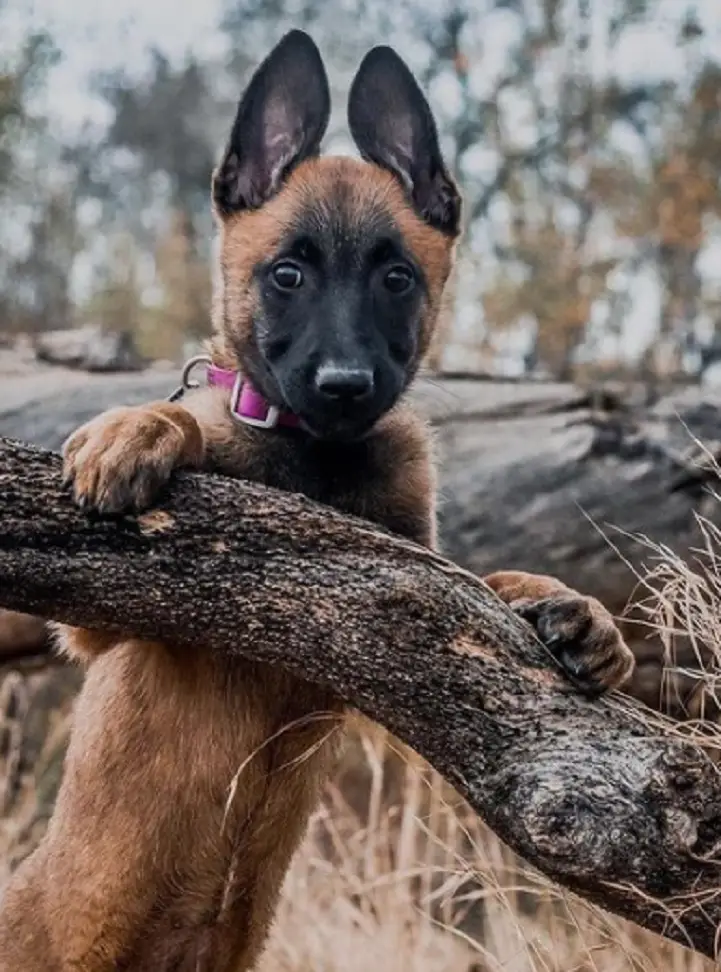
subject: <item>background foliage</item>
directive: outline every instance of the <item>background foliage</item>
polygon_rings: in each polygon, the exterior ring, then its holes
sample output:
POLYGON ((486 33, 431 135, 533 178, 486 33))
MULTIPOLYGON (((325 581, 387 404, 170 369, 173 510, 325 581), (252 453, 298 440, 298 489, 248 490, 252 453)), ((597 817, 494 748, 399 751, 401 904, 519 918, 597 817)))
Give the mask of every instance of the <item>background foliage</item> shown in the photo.
POLYGON ((13 9, 0 7, 0 156, 0 321, 5 335, 88 324, 132 331, 145 354, 176 358, 207 331, 212 229, 208 199, 209 175, 231 120, 235 99, 257 59, 290 26, 305 26, 318 39, 326 58, 337 100, 327 148, 348 151, 343 104, 349 80, 364 51, 380 39, 391 41, 416 70, 437 111, 446 151, 467 199, 467 229, 457 277, 455 310, 440 363, 449 368, 575 377, 586 373, 700 377, 718 355, 721 300, 721 10, 712 3, 681 3, 674 0, 447 0, 432 8, 421 0, 334 2, 315 0, 221 0, 215 30, 218 42, 211 56, 189 47, 182 58, 165 52, 162 37, 150 37, 143 63, 119 68, 94 64, 86 80, 104 118, 67 128, 47 104, 65 53, 42 18, 28 14, 15 31, 2 31, 13 9))

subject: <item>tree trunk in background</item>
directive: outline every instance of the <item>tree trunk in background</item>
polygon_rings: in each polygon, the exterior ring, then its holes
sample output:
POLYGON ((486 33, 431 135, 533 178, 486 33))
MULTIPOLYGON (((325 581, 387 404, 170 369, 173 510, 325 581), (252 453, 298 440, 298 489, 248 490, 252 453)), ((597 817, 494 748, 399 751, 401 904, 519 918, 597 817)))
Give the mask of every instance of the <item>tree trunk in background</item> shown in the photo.
POLYGON ((28 660, 0 665, 0 883, 32 851, 43 834, 51 813, 60 780, 69 731, 71 706, 82 681, 79 670, 60 662, 28 660))
MULTIPOLYGON (((720 514, 683 455, 691 444, 689 431, 707 443, 721 439, 721 402, 698 389, 683 390, 648 406, 642 396, 619 401, 608 394, 593 395, 565 384, 447 379, 421 383, 415 397, 436 428, 441 470, 441 532, 444 554, 481 575, 504 567, 551 573, 580 590, 601 598, 614 612, 621 613, 635 586, 633 568, 640 569, 649 553, 625 534, 642 534, 683 554, 701 541, 694 515, 699 512, 718 522, 720 514), (605 531, 622 556, 613 549, 601 531, 605 531)), ((81 677, 76 670, 49 656, 42 629, 24 629, 25 643, 2 634, 11 630, 7 614, 0 630, 0 797, 3 802, 0 856, 14 865, 40 837, 54 800, 67 733, 68 714, 81 677)), ((153 370, 134 375, 93 375, 34 367, 27 377, 4 376, 0 398, 0 433, 55 450, 78 424, 112 405, 138 403, 167 395, 178 384, 176 375, 153 370)), ((676 715, 699 710, 691 678, 662 679, 662 647, 658 641, 643 639, 634 644, 640 663, 631 691, 652 704, 659 704, 661 693, 676 715)), ((694 667, 689 646, 679 645, 682 665, 694 667)))
MULTIPOLYGON (((625 402, 606 394, 593 395, 563 384, 442 383, 434 393, 434 414, 442 460, 441 538, 445 554, 480 575, 505 567, 553 574, 582 592, 595 595, 619 615, 632 597, 647 598, 649 591, 638 586, 638 575, 655 557, 636 537, 646 537, 683 555, 704 543, 696 517, 697 513, 719 523, 721 512, 691 454, 702 455, 693 437, 712 447, 721 437, 721 400, 698 388, 685 388, 649 406, 630 397, 625 402)), ((625 628, 640 661, 630 691, 651 705, 662 704, 676 715, 710 713, 711 702, 698 691, 698 680, 685 676, 662 677, 663 648, 658 638, 649 638, 647 629, 628 623, 625 628)), ((690 644, 677 638, 673 648, 680 667, 698 667, 690 644)))

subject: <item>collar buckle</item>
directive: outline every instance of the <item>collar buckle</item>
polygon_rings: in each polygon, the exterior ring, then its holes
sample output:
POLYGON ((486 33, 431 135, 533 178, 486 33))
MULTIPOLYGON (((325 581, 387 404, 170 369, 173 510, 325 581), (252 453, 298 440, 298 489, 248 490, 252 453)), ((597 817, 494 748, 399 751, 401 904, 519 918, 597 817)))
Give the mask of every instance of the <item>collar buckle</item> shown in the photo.
POLYGON ((244 385, 242 376, 239 372, 235 379, 231 393, 230 404, 230 411, 233 418, 239 422, 260 429, 273 429, 278 425, 280 416, 279 407, 268 405, 265 418, 258 418, 245 414, 241 410, 241 401, 244 385))

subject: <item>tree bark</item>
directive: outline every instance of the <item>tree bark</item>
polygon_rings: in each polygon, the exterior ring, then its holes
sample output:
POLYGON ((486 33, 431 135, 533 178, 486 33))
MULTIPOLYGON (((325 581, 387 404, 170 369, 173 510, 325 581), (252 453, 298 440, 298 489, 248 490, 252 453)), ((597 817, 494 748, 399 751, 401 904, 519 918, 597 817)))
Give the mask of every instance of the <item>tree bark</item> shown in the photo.
MULTIPOLYGON (((642 386, 619 393, 592 392, 557 383, 471 381, 446 383, 420 391, 438 430, 441 476, 440 533, 444 552, 456 562, 481 575, 503 567, 548 573, 601 600, 615 615, 635 616, 628 603, 648 597, 649 591, 639 580, 653 564, 655 554, 637 538, 645 537, 687 559, 705 543, 697 516, 721 525, 721 507, 716 499, 718 476, 703 469, 701 444, 718 454, 721 437, 721 396, 700 387, 679 388, 656 399, 642 386)), ((648 629, 629 620, 623 626, 638 662, 628 693, 679 718, 719 718, 719 707, 693 672, 712 655, 710 649, 677 635, 664 646, 648 629), (664 667, 670 662, 678 667, 672 674, 664 667)))
MULTIPOLYGON (((442 500, 440 507, 442 544, 450 558, 477 573, 487 573, 503 565, 551 573, 621 610, 636 583, 632 569, 641 566, 646 552, 631 537, 643 534, 684 554, 700 540, 693 514, 701 511, 716 519, 716 506, 705 494, 686 454, 695 436, 706 442, 721 442, 721 397, 699 388, 680 389, 649 404, 642 389, 621 394, 593 393, 564 383, 447 378, 420 382, 412 395, 437 430, 442 500), (602 535, 605 529, 621 550, 623 560, 602 535)), ((177 384, 176 376, 162 371, 113 376, 67 374, 61 381, 52 369, 37 378, 5 379, 0 404, 0 436, 10 436, 55 450, 76 427, 108 407, 166 397, 177 384)))
MULTIPOLYGON (((439 432, 443 499, 440 509, 444 549, 457 562, 480 574, 495 569, 500 560, 525 570, 544 570, 608 603, 623 606, 636 582, 632 568, 639 569, 649 552, 633 538, 644 535, 684 555, 701 539, 694 514, 701 513, 720 523, 718 505, 704 488, 704 475, 696 461, 702 454, 694 439, 715 447, 721 439, 721 398, 699 388, 680 389, 649 404, 642 389, 624 394, 594 393, 560 384, 469 382, 461 398, 457 390, 445 416, 437 403, 430 411, 439 432)), ((433 395, 437 402, 449 399, 450 390, 443 386, 433 395)))
MULTIPOLYGON (((441 536, 444 552, 458 563, 480 574, 507 567, 554 574, 572 586, 601 598, 610 610, 620 615, 633 592, 647 552, 631 537, 643 534, 684 556, 702 541, 694 515, 702 513, 719 523, 718 508, 684 454, 695 435, 707 443, 721 439, 721 414, 718 397, 700 388, 678 390, 651 402, 643 390, 616 396, 591 393, 563 383, 446 378, 419 382, 414 398, 436 428, 441 479, 441 536), (606 530, 621 556, 602 535, 606 530)), ((138 374, 100 376, 0 358, 0 433, 55 450, 78 425, 107 408, 120 404, 135 404, 166 396, 176 386, 177 374, 151 369, 138 374)), ((51 811, 58 779, 47 760, 34 768, 32 755, 45 753, 45 725, 62 726, 78 684, 58 661, 46 657, 46 671, 41 673, 36 660, 48 647, 43 629, 35 626, 35 643, 31 643, 29 626, 20 644, 17 621, 0 612, 0 682, 25 685, 29 714, 13 729, 13 739, 23 740, 25 781, 36 781, 34 819, 45 820, 51 811), (39 706, 52 704, 58 711, 35 718, 39 706), (30 682, 25 657, 29 656, 33 674, 30 682)), ((637 656, 637 667, 627 691, 648 704, 670 711, 677 718, 715 717, 717 707, 693 672, 697 667, 696 646, 676 638, 677 672, 664 669, 664 648, 659 640, 626 624, 626 635, 637 656)), ((0 831, 0 858, 16 861, 29 850, 28 831, 9 819, 20 805, 14 802, 0 831)), ((40 826, 29 832, 39 837, 40 826)))
POLYGON ((507 844, 551 878, 615 912, 713 957, 720 921, 721 777, 711 759, 678 732, 647 721, 641 708, 617 695, 593 704, 577 696, 532 634, 477 578, 428 551, 299 497, 217 477, 179 474, 158 508, 140 517, 100 518, 83 515, 60 488, 60 457, 11 442, 0 443, 0 606, 89 627, 101 627, 193 646, 232 658, 239 655, 282 666, 300 677, 326 686, 414 748, 457 788, 507 844))

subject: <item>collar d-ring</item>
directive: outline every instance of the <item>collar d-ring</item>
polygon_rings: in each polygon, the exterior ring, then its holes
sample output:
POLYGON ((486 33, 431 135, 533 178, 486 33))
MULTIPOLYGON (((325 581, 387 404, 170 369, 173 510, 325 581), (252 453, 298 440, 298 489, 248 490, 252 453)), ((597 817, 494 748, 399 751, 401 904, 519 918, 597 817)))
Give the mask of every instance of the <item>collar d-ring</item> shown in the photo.
POLYGON ((200 387, 200 382, 190 377, 194 369, 199 365, 204 364, 206 368, 212 366, 212 360, 210 356, 206 354, 201 354, 193 357, 188 360, 183 367, 181 374, 181 385, 166 399, 171 402, 179 400, 184 395, 186 391, 200 387))

